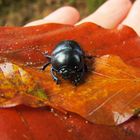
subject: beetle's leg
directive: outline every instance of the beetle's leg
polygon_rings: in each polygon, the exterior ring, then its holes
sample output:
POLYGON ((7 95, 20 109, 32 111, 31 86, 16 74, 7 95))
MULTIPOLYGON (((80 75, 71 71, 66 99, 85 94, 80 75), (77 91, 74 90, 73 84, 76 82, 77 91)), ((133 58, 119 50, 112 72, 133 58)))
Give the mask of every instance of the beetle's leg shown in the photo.
POLYGON ((84 67, 84 71, 85 73, 90 72, 93 70, 89 65, 88 67, 85 63, 84 67))
POLYGON ((46 67, 52 63, 50 62, 46 63, 39 69, 43 71, 43 69, 44 71, 46 67))
POLYGON ((59 84, 60 80, 55 76, 53 67, 51 67, 51 74, 53 78, 54 81, 56 81, 56 84, 59 84))
POLYGON ((82 74, 80 73, 76 75, 72 82, 76 87, 80 82, 83 74, 82 72, 82 74))
POLYGON ((72 82, 75 86, 77 86, 83 78, 85 72, 85 68, 84 68, 80 70, 74 78, 72 82))
POLYGON ((86 55, 85 58, 87 59, 91 59, 95 56, 87 55, 86 55))
POLYGON ((85 63, 84 65, 84 72, 88 72, 89 69, 87 65, 85 63))

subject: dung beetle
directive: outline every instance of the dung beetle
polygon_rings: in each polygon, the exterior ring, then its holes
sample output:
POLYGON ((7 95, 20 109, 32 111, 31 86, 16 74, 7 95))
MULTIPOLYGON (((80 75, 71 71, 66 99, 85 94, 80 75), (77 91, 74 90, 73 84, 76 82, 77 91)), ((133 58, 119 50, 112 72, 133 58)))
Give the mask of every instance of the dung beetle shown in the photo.
MULTIPOLYGON (((42 68, 43 71, 50 63, 52 65, 51 69, 51 73, 52 77, 56 82, 57 84, 61 81, 57 78, 57 74, 59 74, 61 75, 63 79, 69 79, 73 84, 77 85, 83 78, 85 72, 87 68, 86 63, 85 65, 85 60, 86 56, 85 56, 84 52, 76 41, 71 40, 68 40, 60 42, 52 52, 51 56, 47 55, 49 54, 44 54, 45 57, 49 59, 50 59, 49 63, 46 63, 42 68)), ((87 58, 89 58, 88 56, 87 58)))

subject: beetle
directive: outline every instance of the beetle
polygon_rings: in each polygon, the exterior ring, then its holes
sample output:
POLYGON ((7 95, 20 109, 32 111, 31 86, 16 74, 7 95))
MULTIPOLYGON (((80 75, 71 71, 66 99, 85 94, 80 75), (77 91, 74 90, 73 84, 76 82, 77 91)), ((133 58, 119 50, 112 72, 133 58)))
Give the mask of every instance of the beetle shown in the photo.
POLYGON ((61 75, 63 79, 68 79, 72 81, 72 83, 76 85, 80 83, 82 80, 86 71, 87 71, 87 66, 85 63, 85 58, 92 58, 90 57, 85 55, 84 51, 82 50, 80 46, 76 41, 70 40, 67 40, 60 42, 52 52, 51 56, 46 53, 44 56, 49 59, 50 59, 50 61, 44 65, 43 64, 42 70, 45 70, 46 67, 51 64, 52 65, 51 69, 51 73, 52 77, 57 84, 61 82, 60 81, 57 77, 56 74, 60 74, 61 75))

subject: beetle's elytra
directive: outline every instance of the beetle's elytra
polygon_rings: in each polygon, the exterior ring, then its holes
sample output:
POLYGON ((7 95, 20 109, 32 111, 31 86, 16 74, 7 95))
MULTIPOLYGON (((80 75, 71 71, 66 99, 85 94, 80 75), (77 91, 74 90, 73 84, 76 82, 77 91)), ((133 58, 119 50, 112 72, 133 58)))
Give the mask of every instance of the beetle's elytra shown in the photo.
POLYGON ((44 65, 42 69, 43 70, 50 64, 52 65, 51 70, 51 72, 52 78, 56 81, 57 85, 60 81, 57 77, 56 73, 57 74, 59 74, 63 77, 62 78, 71 80, 73 84, 77 85, 83 78, 84 75, 87 68, 85 67, 87 67, 85 63, 85 59, 86 57, 84 52, 76 41, 71 40, 68 40, 60 42, 52 52, 51 56, 50 56, 46 54, 45 55, 46 58, 50 59, 50 62, 44 65))

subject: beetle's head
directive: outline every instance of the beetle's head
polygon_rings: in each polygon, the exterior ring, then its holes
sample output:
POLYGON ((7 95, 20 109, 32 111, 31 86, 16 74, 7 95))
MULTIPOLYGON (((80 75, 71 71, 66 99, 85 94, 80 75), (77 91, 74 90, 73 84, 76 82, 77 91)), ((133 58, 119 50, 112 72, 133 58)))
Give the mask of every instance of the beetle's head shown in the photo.
POLYGON ((64 79, 70 79, 76 75, 77 75, 77 74, 79 71, 78 67, 79 68, 78 66, 73 66, 75 67, 62 67, 59 71, 59 72, 62 76, 64 79))
POLYGON ((59 72, 62 76, 64 79, 69 79, 71 75, 71 70, 66 67, 62 67, 59 72))

